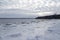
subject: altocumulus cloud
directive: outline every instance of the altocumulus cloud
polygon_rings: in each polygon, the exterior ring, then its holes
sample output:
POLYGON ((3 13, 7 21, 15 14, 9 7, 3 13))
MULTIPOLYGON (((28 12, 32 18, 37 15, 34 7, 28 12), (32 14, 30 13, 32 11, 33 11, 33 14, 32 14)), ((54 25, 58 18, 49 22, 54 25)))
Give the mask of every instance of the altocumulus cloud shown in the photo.
POLYGON ((50 7, 48 8, 55 7, 59 7, 60 5, 60 0, 0 0, 0 8, 7 8, 5 9, 12 8, 19 8, 17 9, 22 8, 23 8, 32 9, 30 8, 34 9, 40 7, 38 8, 46 7, 50 7))

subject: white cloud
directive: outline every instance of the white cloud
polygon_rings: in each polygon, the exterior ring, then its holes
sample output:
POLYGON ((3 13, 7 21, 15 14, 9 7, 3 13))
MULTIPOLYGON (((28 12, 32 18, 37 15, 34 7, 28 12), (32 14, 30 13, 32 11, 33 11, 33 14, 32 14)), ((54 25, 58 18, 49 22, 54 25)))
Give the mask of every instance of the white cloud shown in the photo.
POLYGON ((51 8, 52 7, 59 7, 60 5, 60 1, 58 0, 0 0, 0 8, 1 8, 5 9, 3 8, 10 9, 14 8, 17 9, 22 9, 20 8, 25 9, 33 9, 40 8, 45 7, 43 8, 47 7, 51 8))

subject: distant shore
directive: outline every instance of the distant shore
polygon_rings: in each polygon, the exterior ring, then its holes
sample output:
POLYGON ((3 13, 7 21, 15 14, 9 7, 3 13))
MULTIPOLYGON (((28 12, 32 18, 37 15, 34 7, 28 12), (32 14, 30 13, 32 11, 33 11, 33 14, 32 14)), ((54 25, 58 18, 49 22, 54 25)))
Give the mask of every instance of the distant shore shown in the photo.
POLYGON ((60 19, 60 15, 52 15, 48 16, 38 17, 35 19, 60 19))
POLYGON ((31 18, 0 18, 1 19, 60 19, 60 15, 51 15, 47 16, 41 16, 43 17, 39 16, 41 17, 31 18))

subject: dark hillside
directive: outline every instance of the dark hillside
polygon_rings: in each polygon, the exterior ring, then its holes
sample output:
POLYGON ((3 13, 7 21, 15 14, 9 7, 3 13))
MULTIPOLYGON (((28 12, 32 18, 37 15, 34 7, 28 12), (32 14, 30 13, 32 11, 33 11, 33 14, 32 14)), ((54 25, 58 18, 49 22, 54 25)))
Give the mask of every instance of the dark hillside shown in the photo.
POLYGON ((48 16, 38 17, 35 19, 60 19, 60 15, 52 15, 48 16))

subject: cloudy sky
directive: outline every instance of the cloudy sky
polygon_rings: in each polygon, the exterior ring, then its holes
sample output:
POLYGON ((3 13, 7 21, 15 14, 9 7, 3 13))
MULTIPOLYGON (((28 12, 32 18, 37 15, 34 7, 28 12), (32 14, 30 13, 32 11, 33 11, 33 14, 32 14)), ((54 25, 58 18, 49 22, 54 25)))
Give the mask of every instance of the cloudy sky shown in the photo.
MULTIPOLYGON (((35 10, 46 11, 50 11, 57 12, 55 11, 60 12, 60 0, 0 0, 0 9, 14 9, 22 9, 27 10, 25 9, 31 10, 29 9, 35 10)), ((12 13, 8 14, 4 14, 7 13, 7 12, 8 11, 8 12, 11 12, 9 11, 8 10, 7 11, 4 11, 1 12, 1 10, 0 11, 0 17, 8 17, 9 15, 11 18, 14 14, 12 16, 12 13)), ((44 15, 42 14, 46 15, 43 13, 39 15, 44 15)), ((15 17, 16 17, 16 13, 14 12, 15 13, 15 17)), ((31 14, 33 16, 32 14, 36 14, 34 13, 31 14)), ((27 17, 30 15, 28 12, 29 15, 27 17)), ((20 12, 19 14, 21 14, 20 12)), ((17 12, 18 12, 18 11, 17 10, 17 12)), ((28 13, 26 13, 26 14, 27 14, 28 13)), ((38 14, 38 13, 37 12, 37 14, 38 14)), ((52 14, 52 13, 51 12, 51 14, 52 14)), ((22 15, 23 15, 23 14, 22 13, 22 15)), ((25 15, 25 14, 24 13, 24 15, 25 15)), ((18 16, 18 15, 17 14, 17 16, 18 16)), ((21 17, 21 16, 20 15, 20 17, 21 17)))
POLYGON ((44 8, 48 9, 46 8, 50 9, 54 8, 52 9, 60 7, 60 0, 0 0, 0 9, 9 9, 13 8, 14 9, 40 9, 38 8, 43 9, 43 8, 46 9, 44 8))

